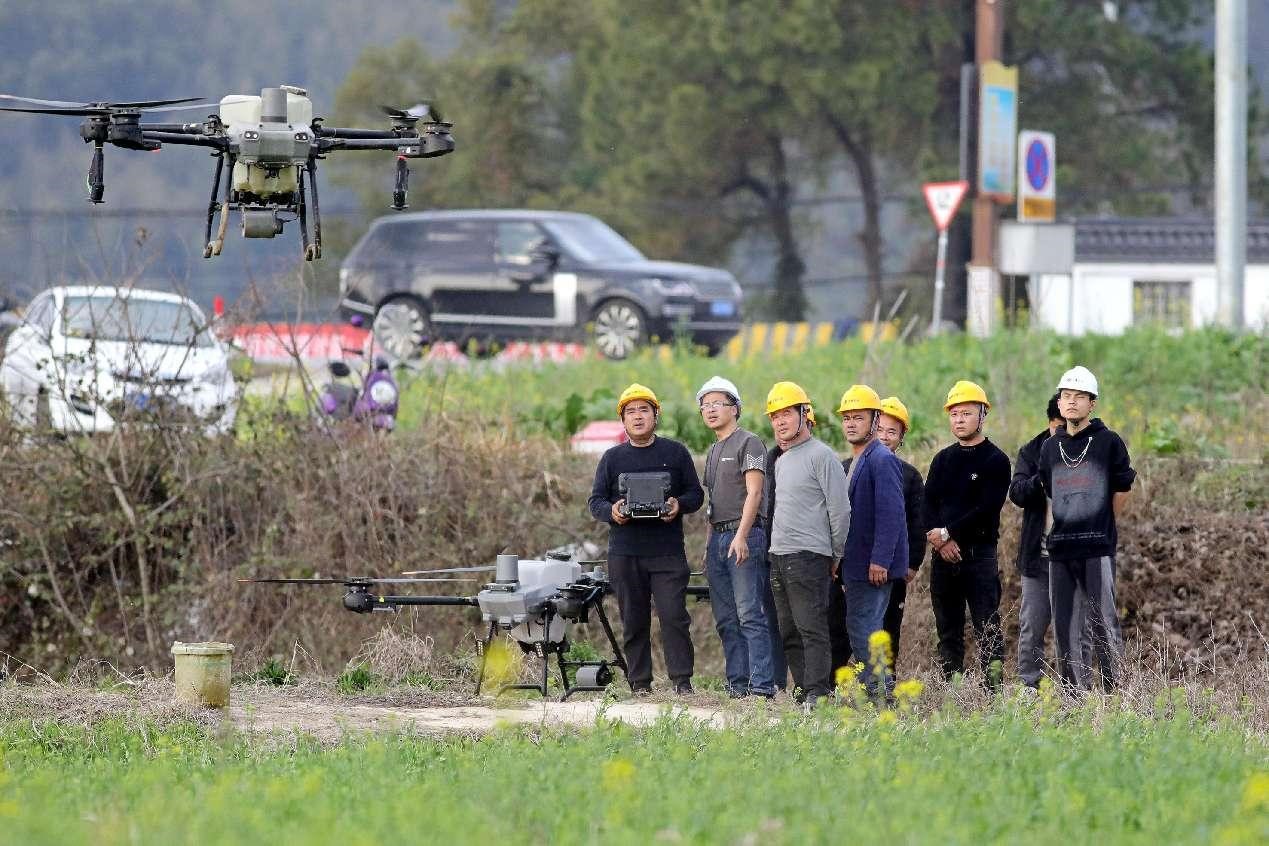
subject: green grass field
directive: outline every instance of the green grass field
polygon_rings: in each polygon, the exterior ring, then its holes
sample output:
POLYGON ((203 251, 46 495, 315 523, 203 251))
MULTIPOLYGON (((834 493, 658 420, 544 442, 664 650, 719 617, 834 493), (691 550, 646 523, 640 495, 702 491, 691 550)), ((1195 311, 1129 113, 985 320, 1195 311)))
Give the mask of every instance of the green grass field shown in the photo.
POLYGON ((350 737, 330 749, 301 737, 214 739, 192 724, 148 725, 118 721, 89 728, 23 721, 0 727, 0 841, 14 844, 217 843, 778 843, 1263 843, 1269 840, 1269 743, 1232 720, 1201 720, 1185 710, 1166 706, 1147 716, 1111 707, 1065 710, 1052 703, 1005 699, 975 713, 946 709, 920 717, 850 716, 829 710, 810 718, 785 715, 772 724, 754 720, 720 732, 668 716, 646 731, 602 723, 587 731, 562 733, 500 731, 481 739, 436 740, 410 736, 350 737))

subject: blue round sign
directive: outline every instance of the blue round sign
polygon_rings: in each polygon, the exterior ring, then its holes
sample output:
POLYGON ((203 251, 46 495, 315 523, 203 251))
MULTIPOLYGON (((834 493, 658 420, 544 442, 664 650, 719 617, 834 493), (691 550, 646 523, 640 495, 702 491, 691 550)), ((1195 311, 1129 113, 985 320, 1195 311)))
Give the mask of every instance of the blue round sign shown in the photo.
POLYGON ((1034 139, 1028 146, 1025 157, 1025 164, 1027 180, 1033 190, 1038 191, 1044 189, 1050 179, 1051 165, 1047 149, 1040 139, 1034 139))

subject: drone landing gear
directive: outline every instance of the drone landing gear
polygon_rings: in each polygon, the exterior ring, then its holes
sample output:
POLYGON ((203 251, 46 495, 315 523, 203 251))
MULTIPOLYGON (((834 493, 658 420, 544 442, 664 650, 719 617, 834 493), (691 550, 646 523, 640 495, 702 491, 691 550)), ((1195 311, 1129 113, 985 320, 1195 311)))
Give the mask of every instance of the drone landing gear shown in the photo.
POLYGON ((214 153, 217 159, 207 217, 205 235, 204 258, 221 255, 227 230, 228 220, 227 213, 229 208, 232 184, 232 175, 235 159, 234 155, 229 155, 229 166, 231 177, 226 183, 224 203, 220 203, 216 201, 225 161, 225 153, 214 153), (212 239, 212 228, 214 219, 218 212, 221 216, 215 240, 212 239))
MULTIPOLYGON (((494 695, 499 695, 508 690, 533 690, 539 692, 544 699, 550 697, 549 686, 550 656, 555 653, 564 691, 559 701, 566 701, 577 692, 604 692, 615 678, 612 667, 619 667, 624 675, 628 672, 627 663, 604 611, 601 599, 594 607, 614 654, 614 661, 572 661, 565 658, 570 646, 566 639, 556 643, 542 642, 528 644, 521 642, 521 648, 542 658, 542 671, 539 683, 502 684, 494 695), (569 668, 576 671, 574 683, 569 682, 569 668)), ((492 622, 486 636, 482 641, 481 660, 475 693, 479 695, 484 682, 489 651, 498 630, 497 622, 492 622)), ((549 631, 554 613, 547 611, 542 629, 544 633, 549 631)))
MULTIPOLYGON (((316 161, 314 156, 310 156, 307 161, 306 168, 312 195, 314 226, 313 244, 307 244, 307 231, 304 235, 304 257, 307 262, 322 258, 322 236, 319 198, 316 177, 316 161)), ((303 177, 300 181, 300 190, 301 202, 300 207, 301 221, 304 220, 305 209, 303 177)), ((303 230, 304 225, 302 221, 301 225, 303 230)))

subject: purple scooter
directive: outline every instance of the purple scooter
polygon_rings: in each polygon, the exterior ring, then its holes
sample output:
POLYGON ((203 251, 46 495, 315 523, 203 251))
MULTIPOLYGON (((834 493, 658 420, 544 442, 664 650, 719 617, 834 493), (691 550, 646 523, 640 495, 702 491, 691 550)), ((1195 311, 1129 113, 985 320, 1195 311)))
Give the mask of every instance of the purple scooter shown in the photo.
MULTIPOLYGON (((398 407, 399 391, 387 359, 376 354, 368 364, 367 371, 360 376, 360 386, 344 381, 351 377, 352 369, 343 361, 332 361, 328 365, 332 380, 323 387, 319 400, 319 407, 323 416, 336 421, 349 420, 369 426, 372 430, 388 432, 394 430, 398 407)), ((345 351, 359 355, 367 355, 361 351, 345 349, 345 351)))

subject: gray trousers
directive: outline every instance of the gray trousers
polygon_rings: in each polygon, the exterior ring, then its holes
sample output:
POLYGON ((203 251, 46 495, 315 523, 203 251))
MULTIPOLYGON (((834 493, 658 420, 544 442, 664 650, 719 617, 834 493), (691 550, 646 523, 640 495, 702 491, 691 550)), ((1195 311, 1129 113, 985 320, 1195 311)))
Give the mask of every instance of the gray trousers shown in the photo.
MULTIPOLYGON (((1018 652, 1018 674, 1024 684, 1036 688, 1047 670, 1055 669, 1045 659, 1045 638, 1052 619, 1050 599, 1050 579, 1047 572, 1042 575, 1021 575, 1022 584, 1018 652)), ((1080 650, 1085 666, 1092 666, 1093 652, 1089 626, 1086 624, 1081 632, 1080 650)))
POLYGON ((1050 570, 1050 598, 1053 614, 1059 671, 1065 684, 1089 691, 1092 686, 1092 663, 1075 653, 1081 632, 1088 626, 1102 677, 1103 687, 1109 692, 1118 686, 1121 673, 1120 667, 1123 649, 1114 584, 1114 560, 1109 555, 1096 558, 1051 561, 1050 570))

